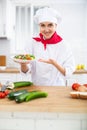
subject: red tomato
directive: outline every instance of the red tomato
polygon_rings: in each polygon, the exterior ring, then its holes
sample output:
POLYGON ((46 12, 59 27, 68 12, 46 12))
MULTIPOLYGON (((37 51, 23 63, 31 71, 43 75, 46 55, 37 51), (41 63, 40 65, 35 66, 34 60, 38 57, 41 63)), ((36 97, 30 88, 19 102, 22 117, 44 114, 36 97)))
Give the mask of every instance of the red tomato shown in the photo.
POLYGON ((83 84, 83 86, 87 87, 87 84, 83 84))
POLYGON ((78 89, 81 85, 78 83, 73 83, 72 85, 72 89, 78 91, 78 89))
POLYGON ((1 90, 0 94, 0 98, 5 98, 9 93, 8 89, 7 91, 6 89, 3 93, 1 90))
POLYGON ((6 90, 4 92, 6 96, 10 93, 8 92, 10 91, 6 90))
POLYGON ((0 92, 0 98, 5 98, 5 96, 6 96, 4 92, 0 92))

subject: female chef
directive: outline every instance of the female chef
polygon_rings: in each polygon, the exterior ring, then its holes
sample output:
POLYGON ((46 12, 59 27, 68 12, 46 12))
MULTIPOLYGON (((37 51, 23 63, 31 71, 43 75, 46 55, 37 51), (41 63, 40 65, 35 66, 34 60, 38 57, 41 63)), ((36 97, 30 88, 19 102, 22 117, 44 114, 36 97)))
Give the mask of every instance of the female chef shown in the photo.
POLYGON ((57 26, 59 26, 58 22, 59 23, 61 19, 61 18, 57 11, 51 8, 47 7, 43 8, 42 8, 37 11, 35 16, 34 17, 36 23, 38 24, 40 32, 38 37, 36 37, 32 38, 32 41, 28 43, 28 45, 26 49, 26 53, 31 54, 33 54, 36 58, 38 60, 35 60, 29 63, 30 64, 25 63, 21 63, 21 71, 25 73, 26 74, 30 72, 31 72, 31 75, 32 81, 35 85, 44 86, 65 86, 65 82, 67 77, 71 76, 75 69, 75 65, 73 56, 71 51, 66 45, 62 37, 57 34, 57 26))

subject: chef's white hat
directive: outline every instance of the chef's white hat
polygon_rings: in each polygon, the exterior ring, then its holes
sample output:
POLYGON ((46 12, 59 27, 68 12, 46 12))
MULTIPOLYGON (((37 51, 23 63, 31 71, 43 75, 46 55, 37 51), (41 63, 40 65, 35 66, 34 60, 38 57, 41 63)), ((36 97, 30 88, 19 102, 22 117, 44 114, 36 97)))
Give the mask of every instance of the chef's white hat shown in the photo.
POLYGON ((35 22, 38 24, 42 22, 50 22, 55 23, 57 23, 55 24, 60 23, 61 19, 61 17, 59 13, 54 9, 49 7, 46 7, 42 8, 36 11, 36 15, 34 17, 35 22))

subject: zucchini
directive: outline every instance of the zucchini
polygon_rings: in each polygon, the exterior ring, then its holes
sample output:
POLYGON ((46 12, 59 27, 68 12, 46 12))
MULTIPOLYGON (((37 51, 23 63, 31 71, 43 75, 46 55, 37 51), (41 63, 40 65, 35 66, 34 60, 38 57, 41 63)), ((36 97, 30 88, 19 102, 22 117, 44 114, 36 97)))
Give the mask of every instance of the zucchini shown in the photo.
POLYGON ((31 93, 29 92, 22 94, 16 97, 15 96, 15 100, 17 103, 21 103, 25 101, 26 96, 27 96, 31 93))
POLYGON ((38 92, 36 91, 30 91, 32 92, 28 92, 20 95, 16 97, 15 96, 15 100, 17 103, 21 103, 25 101, 27 99, 25 98, 32 94, 38 92))
POLYGON ((17 82, 14 82, 14 88, 22 87, 27 86, 33 85, 33 83, 29 81, 21 81, 17 82))
POLYGON ((7 96, 10 100, 14 100, 15 98, 16 97, 22 94, 24 94, 28 92, 28 91, 24 89, 24 90, 13 91, 8 94, 7 96))
POLYGON ((7 88, 10 89, 18 88, 23 87, 29 86, 33 85, 33 82, 27 81, 17 81, 19 82, 15 82, 9 83, 7 88))
POLYGON ((25 100, 26 102, 31 100, 34 99, 38 98, 47 97, 48 95, 48 93, 46 92, 36 91, 38 92, 31 93, 28 95, 27 95, 25 100))

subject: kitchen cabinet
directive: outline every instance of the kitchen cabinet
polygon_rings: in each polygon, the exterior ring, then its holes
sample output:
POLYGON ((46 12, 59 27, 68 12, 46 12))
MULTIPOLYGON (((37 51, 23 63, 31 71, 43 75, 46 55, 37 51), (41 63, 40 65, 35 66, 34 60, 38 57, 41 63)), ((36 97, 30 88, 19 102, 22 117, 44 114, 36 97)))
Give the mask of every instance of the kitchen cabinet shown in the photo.
POLYGON ((0 38, 8 38, 8 39, 13 37, 14 33, 15 18, 15 8, 11 1, 9 0, 0 0, 0 38))

